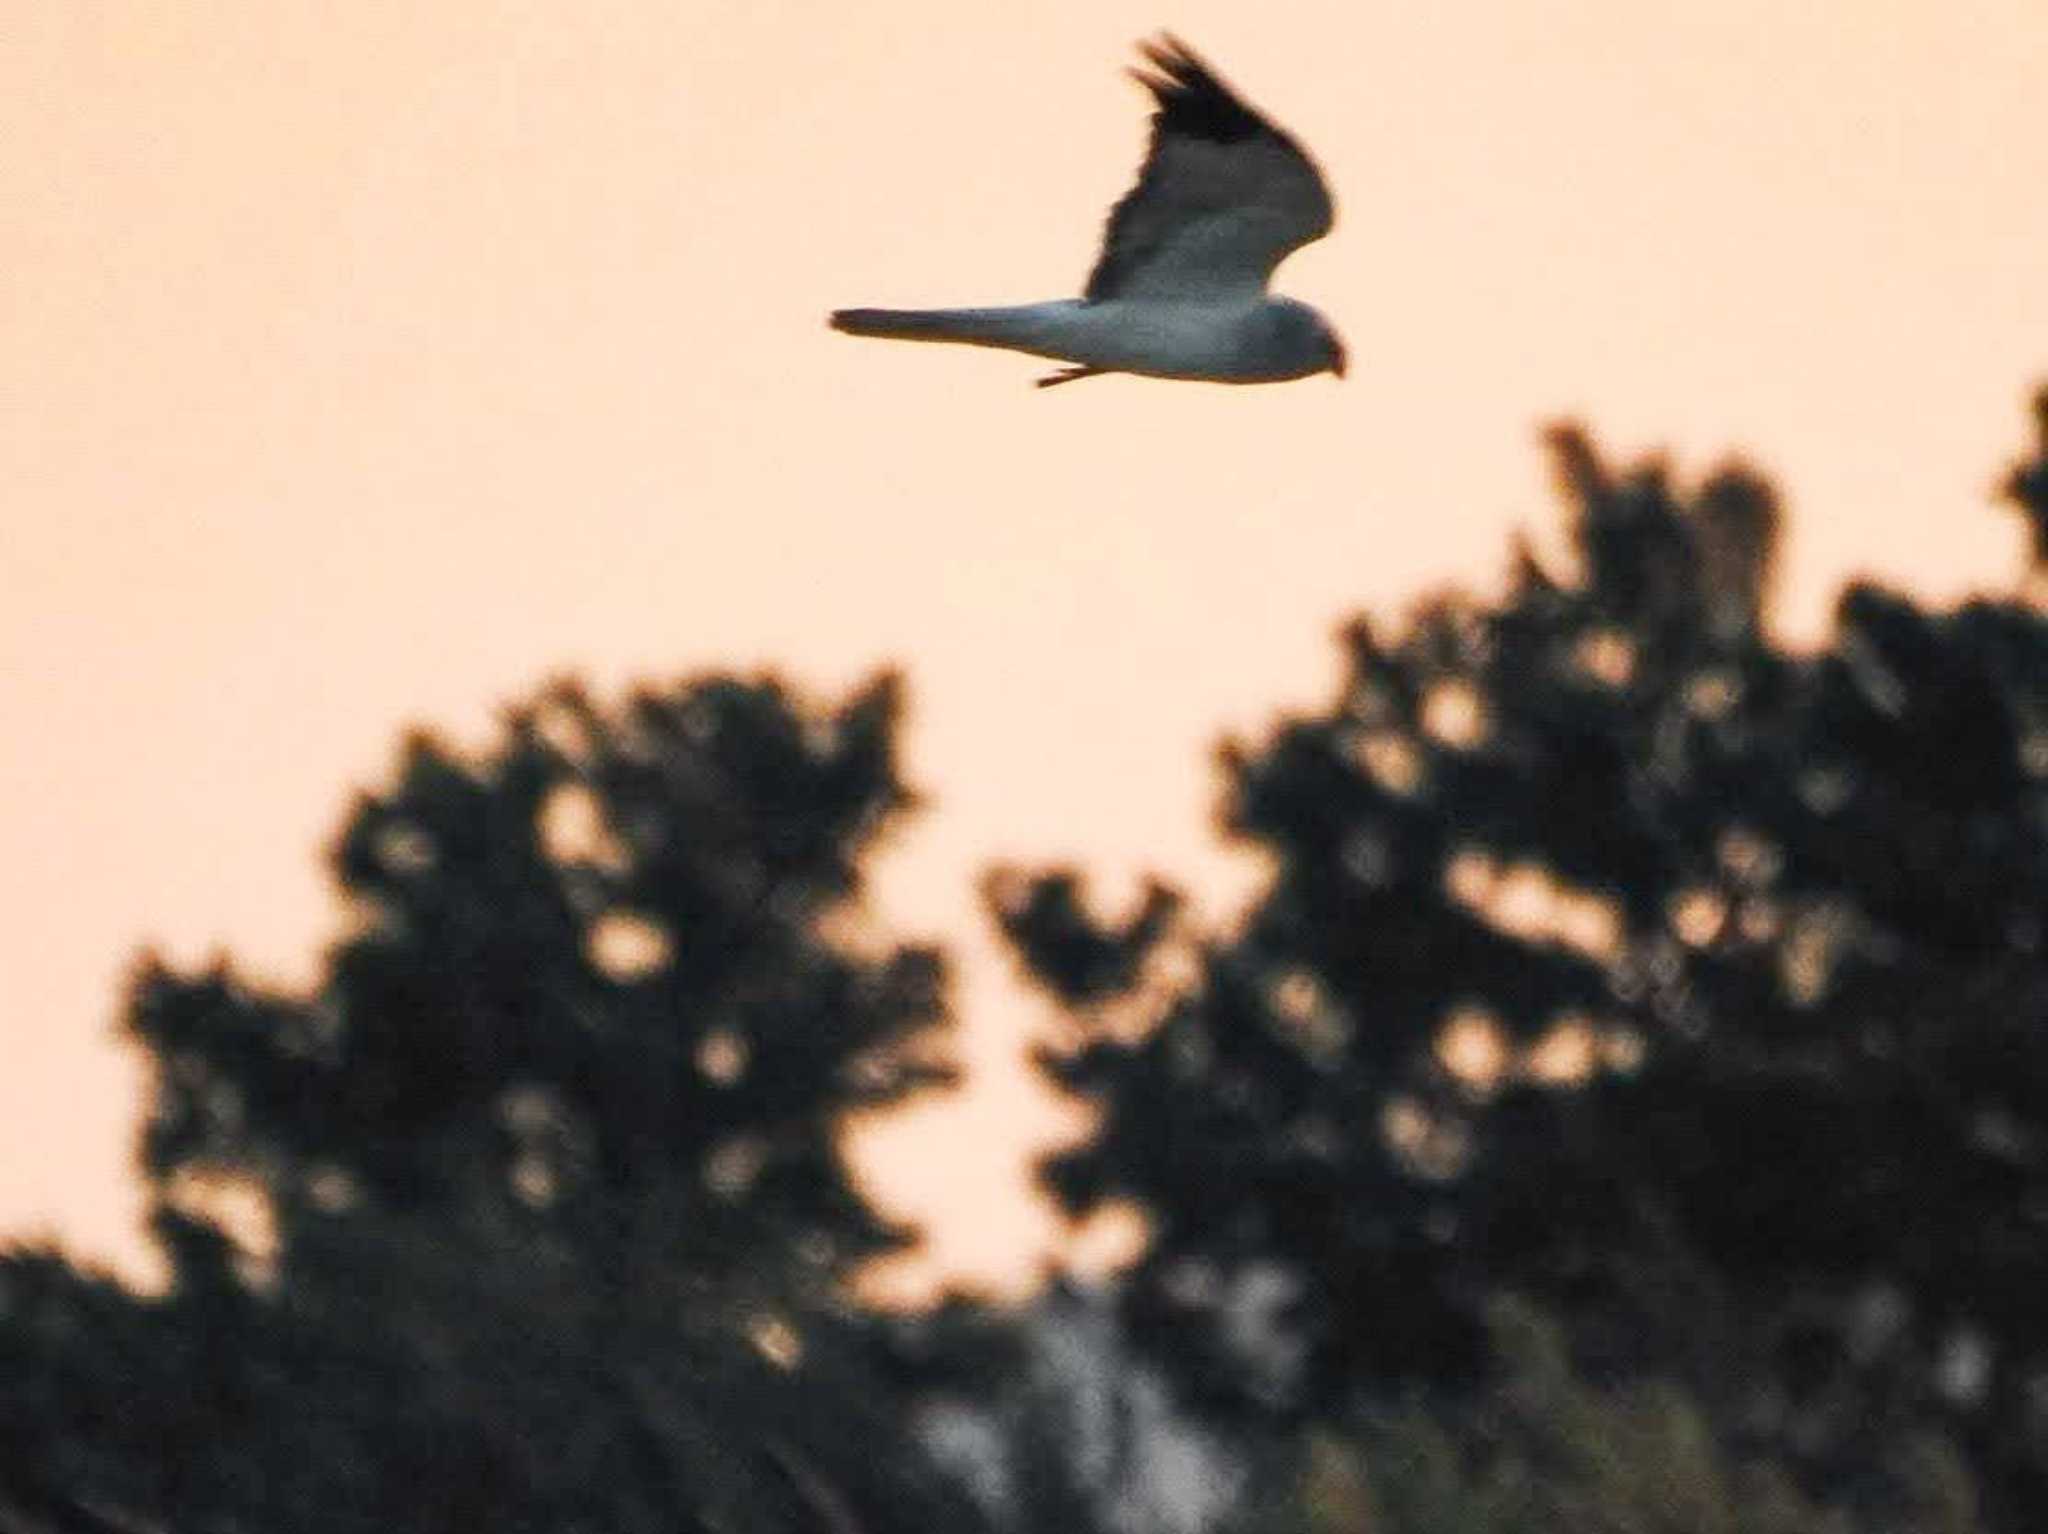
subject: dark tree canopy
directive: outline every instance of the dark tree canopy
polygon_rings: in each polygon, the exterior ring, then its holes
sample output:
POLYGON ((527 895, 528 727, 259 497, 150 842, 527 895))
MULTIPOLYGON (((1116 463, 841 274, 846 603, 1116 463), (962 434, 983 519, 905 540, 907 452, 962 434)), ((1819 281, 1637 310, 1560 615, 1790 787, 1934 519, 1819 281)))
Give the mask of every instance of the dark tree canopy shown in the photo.
MULTIPOLYGON (((270 1295, 240 1285, 217 1241, 212 1278, 194 1250, 181 1288, 154 1302, 78 1273, 51 1254, 15 1254, 0 1262, 0 1529, 134 1530, 289 1529, 324 1534, 369 1530, 581 1529, 700 1534, 905 1534, 976 1527, 971 1507, 913 1451, 863 1335, 833 1314, 708 1287, 677 1261, 672 1241, 613 1242, 598 1259, 583 1241, 466 1218, 399 1216, 329 1228, 307 1237, 319 1249, 270 1295)), ((208 1241, 208 1227, 187 1224, 174 1238, 195 1247, 208 1241)))
MULTIPOLYGON (((1561 1309, 1596 1360, 1687 1363, 1712 1376, 1731 1329, 1765 1341, 1770 1375, 1735 1381, 1761 1417, 1833 1442, 1891 1410, 1949 1412, 2008 1470, 2041 1492, 2048 1373, 2048 966, 2048 620, 2020 603, 1981 601, 1941 614, 1868 584, 1846 591, 1824 649, 1796 655, 1763 628, 1779 513, 1769 487, 1738 464, 1687 491, 1657 462, 1618 472, 1575 430, 1552 435, 1577 562, 1565 575, 1522 555, 1501 600, 1437 597, 1394 633, 1360 621, 1345 634, 1348 675, 1326 709, 1284 720, 1261 747, 1228 747, 1226 827, 1270 854, 1275 875, 1240 930, 1202 945, 1199 978, 1144 1032, 1106 1017, 1044 1055, 1053 1078, 1104 1110, 1093 1138, 1047 1163, 1048 1183, 1076 1213, 1116 1197, 1142 1206, 1157 1235, 1135 1276, 1137 1305, 1193 1388, 1227 1399, 1246 1377, 1223 1303, 1232 1277, 1260 1267, 1282 1276, 1311 1349, 1293 1404, 1317 1413, 1400 1379, 1449 1381, 1475 1361, 1488 1295, 1514 1289, 1561 1309)), ((1039 940, 1008 913, 1078 910, 1070 871, 1036 901, 1013 894, 1000 915, 1043 982, 1070 1001, 1098 1001, 1090 978, 1127 933, 1039 940)))
POLYGON ((635 696, 611 715, 567 685, 508 715, 503 742, 484 760, 464 760, 424 734, 408 740, 393 788, 359 803, 337 843, 336 871, 358 919, 309 995, 264 994, 223 967, 189 979, 152 966, 137 983, 130 1027, 161 1065, 159 1099, 144 1142, 147 1169, 168 1188, 222 1174, 256 1179, 276 1206, 288 1255, 297 1226, 369 1209, 411 1213, 502 1204, 570 1223, 659 1194, 690 1224, 699 1261, 746 1265, 800 1255, 828 1274, 903 1242, 850 1185, 836 1149, 841 1117, 950 1078, 926 1039, 941 1016, 942 961, 927 947, 860 956, 828 937, 823 923, 859 891, 859 859, 909 799, 893 764, 900 688, 887 677, 834 713, 801 711, 775 684, 714 680, 635 696))
POLYGON ((260 990, 224 964, 192 977, 149 964, 135 984, 128 1026, 157 1066, 157 1095, 141 1148, 175 1282, 165 1298, 145 1301, 34 1252, 0 1260, 0 1517, 209 1529, 625 1529, 868 1534, 960 1523, 967 1513, 904 1443, 836 1281, 860 1260, 906 1241, 855 1189, 837 1151, 842 1118, 950 1078, 933 1042, 943 1017, 939 955, 856 932, 861 860, 910 798, 895 767, 900 687, 886 676, 835 710, 802 705, 772 681, 697 680, 604 709, 567 685, 509 713, 498 745, 474 759, 415 735, 389 790, 361 799, 340 836, 334 863, 357 920, 305 994, 260 990))

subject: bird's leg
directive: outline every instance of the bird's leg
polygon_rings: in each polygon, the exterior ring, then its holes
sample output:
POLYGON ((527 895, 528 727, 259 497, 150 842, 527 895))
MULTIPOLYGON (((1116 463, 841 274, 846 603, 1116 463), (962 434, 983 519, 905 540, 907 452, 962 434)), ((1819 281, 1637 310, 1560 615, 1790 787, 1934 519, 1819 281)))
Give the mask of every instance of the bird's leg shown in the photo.
POLYGON ((1101 375, 1111 370, 1088 366, 1072 366, 1041 377, 1035 380, 1035 387, 1044 388, 1085 378, 1101 375))

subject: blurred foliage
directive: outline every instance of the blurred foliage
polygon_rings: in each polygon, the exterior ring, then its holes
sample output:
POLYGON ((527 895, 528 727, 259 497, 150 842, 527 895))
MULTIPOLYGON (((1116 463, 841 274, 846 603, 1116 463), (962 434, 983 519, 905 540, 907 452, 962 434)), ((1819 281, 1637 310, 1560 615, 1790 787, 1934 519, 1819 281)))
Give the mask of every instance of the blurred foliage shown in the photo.
POLYGON ((925 1040, 942 1015, 943 962, 929 947, 857 952, 826 934, 860 889, 859 860, 888 821, 912 802, 892 759, 901 688, 886 676, 836 712, 802 711, 774 684, 715 679, 635 696, 610 714, 568 685, 510 713, 497 750, 471 762, 425 734, 407 741, 392 790, 360 801, 336 845, 335 868, 355 921, 308 995, 271 994, 222 966, 189 979, 151 964, 136 983, 128 1026, 159 1064, 158 1095, 143 1145, 147 1170, 170 1199, 238 1177, 261 1186, 290 1262, 300 1226, 373 1214, 507 1205, 554 1224, 602 1229, 656 1190, 700 1228, 699 1261, 742 1269, 799 1256, 827 1276, 903 1242, 848 1184, 835 1139, 847 1111, 886 1105, 952 1076, 925 1040), (766 1251, 732 1235, 768 1235, 766 1251))
POLYGON ((2048 1504, 2048 759, 2048 619, 2016 598, 1935 612, 1867 583, 1847 589, 1821 649, 1795 653, 1764 624, 1781 516, 1771 488, 1739 462, 1687 489, 1658 461, 1617 470, 1575 429, 1551 435, 1573 558, 1562 569, 1520 552, 1498 599, 1439 595, 1391 633, 1360 620, 1344 633, 1346 673, 1329 705, 1224 751, 1227 828, 1266 855, 1271 881, 1240 925, 1216 937, 1091 924, 1073 870, 1003 876, 996 913, 1028 970, 1073 1011, 1040 1060, 1055 1083, 1101 1109, 1095 1133, 1046 1163, 1047 1183, 1077 1215, 1113 1199, 1137 1203, 1156 1236, 1131 1278, 1131 1315, 1187 1390, 1209 1407, 1333 1418, 1389 1384, 1482 1379, 1484 1305, 1505 1288, 1556 1311, 1589 1366, 1666 1372, 1696 1385, 1719 1416, 1764 1419, 1805 1475, 1825 1480, 1904 1425, 1927 1420, 1964 1437, 2011 1508, 2048 1504), (1249 1274, 1285 1301, 1268 1330, 1301 1350, 1248 1341, 1240 1293, 1249 1274), (1104 972, 1133 976, 1123 995, 1103 993, 1104 972))
POLYGON ((912 1404, 912 1428, 933 1458, 973 1500, 994 1534, 1099 1531, 1103 1534, 1206 1534, 1217 1527, 1251 1485, 1268 1480, 1285 1455, 1241 1435, 1222 1436, 1181 1410, 1162 1371, 1132 1350, 1113 1288, 1075 1282, 1062 1275, 1015 1309, 997 1309, 956 1299, 893 1329, 912 1404))
POLYGON ((1255 1524, 1262 1534, 1757 1534, 1969 1534, 1978 1527, 1973 1487, 1956 1453, 1937 1439, 1916 1439, 1897 1446, 1880 1499, 1866 1509, 1822 1505, 1806 1496, 1782 1469, 1731 1448, 1692 1396, 1666 1380, 1599 1386, 1572 1370, 1561 1333, 1524 1304, 1500 1301, 1488 1318, 1501 1369, 1477 1399, 1448 1407, 1419 1400, 1365 1414, 1341 1436, 1322 1432, 1312 1440, 1294 1495, 1255 1524))
POLYGON ((510 713, 495 749, 471 759, 422 734, 407 742, 394 787, 355 806, 334 856, 354 922, 303 995, 254 987, 224 963, 191 978, 150 963, 136 981, 127 1024, 156 1067, 157 1093, 142 1145, 173 1287, 145 1301, 41 1253, 16 1253, 0 1267, 0 1513, 155 1520, 176 1529, 582 1528, 869 1534, 971 1520, 972 1512, 906 1443, 878 1385, 874 1342, 838 1289, 854 1263, 906 1241, 854 1189, 837 1151, 843 1117, 951 1078, 931 1042, 942 1019, 942 963, 932 949, 891 947, 861 927, 859 862, 910 797, 894 766, 900 687, 886 676, 834 711, 798 704, 772 681, 697 680, 604 710, 565 685, 510 713))
POLYGON ((2034 397, 2033 410, 2037 441, 2032 455, 2014 466, 2002 487, 2004 495, 2027 520, 2031 539, 2030 554, 2037 573, 2048 570, 2048 386, 2044 386, 2034 397))
POLYGON ((614 1245, 599 1262, 571 1242, 464 1221, 408 1216, 326 1230, 290 1285, 259 1295, 235 1279, 232 1250, 205 1226, 185 1226, 173 1239, 216 1248, 212 1277, 190 1249, 184 1284, 165 1299, 147 1302, 74 1274, 53 1259, 17 1256, 1 1266, 0 1509, 50 1509, 166 1528, 694 1530, 707 1534, 901 1534, 932 1527, 972 1528, 972 1507, 904 1442, 861 1331, 834 1313, 708 1291, 658 1233, 644 1253, 614 1245))

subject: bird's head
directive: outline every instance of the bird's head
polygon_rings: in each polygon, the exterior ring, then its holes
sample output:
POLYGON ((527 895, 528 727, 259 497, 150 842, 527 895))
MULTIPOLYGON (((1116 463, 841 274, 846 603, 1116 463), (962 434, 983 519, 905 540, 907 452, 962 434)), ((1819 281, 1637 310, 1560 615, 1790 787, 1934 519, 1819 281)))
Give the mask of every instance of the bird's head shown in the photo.
POLYGON ((1345 378, 1347 358, 1345 345, 1334 329, 1325 323, 1322 327, 1320 337, 1324 350, 1325 363, 1323 368, 1339 379, 1345 378))
POLYGON ((1345 375, 1347 356, 1345 345, 1323 314, 1309 305, 1289 298, 1275 298, 1269 303, 1268 312, 1277 335, 1276 343, 1289 359, 1293 369, 1287 376, 1304 377, 1327 372, 1341 379, 1345 375))

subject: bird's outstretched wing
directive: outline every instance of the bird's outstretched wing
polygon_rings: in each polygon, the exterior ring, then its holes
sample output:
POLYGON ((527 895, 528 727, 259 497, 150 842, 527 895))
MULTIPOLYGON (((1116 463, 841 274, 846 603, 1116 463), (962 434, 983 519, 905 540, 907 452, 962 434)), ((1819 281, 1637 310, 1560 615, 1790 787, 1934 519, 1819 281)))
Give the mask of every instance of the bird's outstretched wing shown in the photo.
POLYGON ((1158 99, 1148 153, 1136 183, 1110 213, 1103 248, 1084 292, 1088 300, 1128 297, 1213 299, 1262 292, 1274 268, 1292 251, 1327 234, 1333 223, 1332 199, 1318 169, 1294 139, 1244 103, 1185 45, 1169 35, 1139 46, 1156 73, 1134 68, 1130 72, 1158 99))

